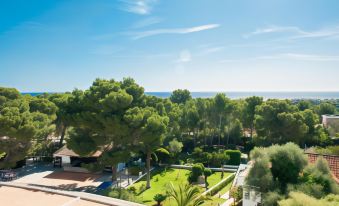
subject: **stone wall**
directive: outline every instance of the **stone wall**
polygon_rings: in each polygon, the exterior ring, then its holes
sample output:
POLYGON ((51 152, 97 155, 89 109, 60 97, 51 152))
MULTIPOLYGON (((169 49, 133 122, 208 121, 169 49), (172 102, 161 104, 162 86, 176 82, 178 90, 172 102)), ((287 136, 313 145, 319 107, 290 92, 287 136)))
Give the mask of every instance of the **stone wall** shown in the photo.
POLYGON ((314 163, 315 163, 318 157, 321 156, 325 159, 327 160, 329 166, 331 171, 336 178, 339 179, 339 156, 335 155, 325 155, 313 153, 305 153, 309 156, 308 157, 309 162, 314 163))

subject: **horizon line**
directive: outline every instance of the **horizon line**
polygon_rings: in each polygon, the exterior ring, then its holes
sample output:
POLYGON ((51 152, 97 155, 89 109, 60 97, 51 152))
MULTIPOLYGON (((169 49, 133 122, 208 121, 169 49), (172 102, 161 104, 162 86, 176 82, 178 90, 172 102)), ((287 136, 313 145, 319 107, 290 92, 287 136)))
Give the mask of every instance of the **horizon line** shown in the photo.
MULTIPOLYGON (((262 93, 274 92, 281 93, 290 92, 297 93, 304 92, 308 93, 313 92, 338 92, 339 94, 339 90, 332 91, 328 90, 299 90, 295 91, 281 90, 266 90, 248 91, 243 90, 237 91, 193 91, 187 90, 191 93, 225 93, 229 92, 233 93, 234 92, 247 93, 264 92, 262 93)), ((38 91, 29 91, 31 92, 23 91, 24 92, 18 91, 23 94, 34 93, 60 93, 73 92, 71 91, 50 91, 46 92, 38 91)), ((145 91, 145 93, 171 93, 176 90, 172 90, 174 91, 145 91)))

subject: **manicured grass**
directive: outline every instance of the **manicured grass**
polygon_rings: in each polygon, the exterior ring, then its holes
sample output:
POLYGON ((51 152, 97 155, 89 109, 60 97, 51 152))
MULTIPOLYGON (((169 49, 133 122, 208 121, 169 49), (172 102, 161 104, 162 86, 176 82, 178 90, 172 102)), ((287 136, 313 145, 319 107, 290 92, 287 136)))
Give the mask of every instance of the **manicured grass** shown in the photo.
MULTIPOLYGON (((137 196, 147 205, 153 205, 156 203, 153 199, 154 196, 159 193, 166 194, 167 188, 171 181, 176 188, 180 185, 188 184, 187 178, 190 172, 189 170, 183 169, 178 169, 168 168, 166 169, 162 168, 156 170, 152 172, 151 179, 151 188, 142 192, 142 187, 146 187, 146 180, 145 178, 138 182, 133 185, 136 189, 137 196)), ((211 187, 221 181, 221 172, 217 172, 208 177, 209 187, 211 187)), ((215 201, 217 203, 224 200, 218 198, 212 197, 212 199, 206 203, 212 203, 216 206, 215 201)), ((163 204, 165 206, 171 206, 171 202, 168 198, 163 204)), ((224 173, 224 178, 228 177, 231 173, 224 173)), ((200 191, 203 192, 205 191, 205 188, 200 187, 200 191)), ((208 204, 206 205, 210 205, 212 204, 208 204)))
POLYGON ((136 189, 137 195, 143 202, 149 205, 155 204, 155 201, 153 199, 154 196, 159 193, 166 194, 167 189, 170 182, 172 182, 175 187, 180 184, 187 184, 187 179, 188 175, 190 172, 189 170, 181 169, 174 169, 170 168, 164 169, 163 168, 152 172, 151 181, 151 188, 142 192, 140 189, 146 186, 146 180, 145 178, 138 182, 133 185, 136 189))
POLYGON ((230 174, 231 176, 231 173, 224 172, 224 176, 225 177, 221 178, 221 174, 223 173, 220 172, 216 172, 214 173, 209 177, 208 177, 207 181, 209 184, 209 188, 215 185, 223 179, 227 178, 230 174))

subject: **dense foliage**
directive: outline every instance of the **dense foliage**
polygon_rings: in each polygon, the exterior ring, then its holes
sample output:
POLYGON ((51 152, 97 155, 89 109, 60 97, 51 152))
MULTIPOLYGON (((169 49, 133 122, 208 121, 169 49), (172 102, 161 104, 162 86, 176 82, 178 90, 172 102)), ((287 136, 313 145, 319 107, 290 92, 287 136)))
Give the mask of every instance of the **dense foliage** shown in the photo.
MULTIPOLYGON (((145 95, 143 88, 130 78, 126 78, 121 81, 100 79, 95 80, 88 89, 56 94, 44 94, 37 97, 21 95, 17 90, 9 88, 0 88, 0 168, 9 168, 15 166, 16 162, 30 155, 51 155, 56 147, 51 137, 58 137, 57 148, 65 145, 81 156, 89 156, 99 150, 102 154, 96 163, 81 165, 91 170, 101 170, 106 166, 112 166, 112 180, 116 179, 116 167, 119 162, 128 162, 137 157, 145 161, 147 174, 146 188, 150 187, 150 170, 153 163, 202 163, 194 165, 189 180, 194 183, 200 175, 207 178, 211 171, 203 167, 221 167, 225 164, 239 165, 241 158, 241 152, 249 152, 255 146, 272 146, 266 149, 255 148, 251 153, 251 158, 255 163, 249 173, 248 184, 259 186, 262 192, 267 193, 265 200, 276 203, 290 191, 296 190, 320 199, 330 193, 336 193, 337 189, 325 166, 320 161, 315 168, 308 166, 302 151, 297 147, 314 146, 319 153, 337 154, 337 146, 333 146, 334 140, 329 138, 327 129, 321 125, 321 115, 336 113, 335 101, 310 101, 306 100, 296 101, 271 99, 265 100, 260 97, 250 97, 243 99, 232 100, 221 92, 212 98, 193 98, 188 90, 175 90, 169 98, 161 98, 145 95), (287 144, 281 146, 271 144, 287 144)), ((138 166, 129 170, 135 174, 145 169, 138 166)), ((124 195, 126 191, 115 191, 114 194, 124 195)))
POLYGON ((232 165, 239 165, 241 161, 241 152, 238 150, 226 150, 225 153, 227 157, 228 155, 229 159, 227 163, 227 164, 232 165))
POLYGON ((189 183, 193 183, 198 181, 199 176, 202 176, 204 172, 205 169, 203 164, 199 163, 193 165, 190 173, 188 177, 188 181, 189 183))
POLYGON ((2 88, 1 86, 0 91, 0 150, 4 155, 0 162, 0 168, 9 168, 15 166, 18 161, 24 159, 33 146, 46 142, 48 135, 52 133, 55 129, 53 122, 56 118, 57 107, 51 102, 46 99, 21 95, 16 89, 8 88, 2 88))
POLYGON ((266 148, 255 148, 251 153, 251 157, 253 164, 246 179, 246 184, 258 187, 263 194, 263 202, 269 205, 277 205, 278 201, 285 202, 291 202, 292 200, 282 201, 288 193, 294 199, 293 192, 297 191, 311 196, 315 198, 324 198, 330 194, 339 194, 339 188, 332 176, 326 160, 319 158, 314 165, 311 164, 307 165, 307 160, 302 150, 296 145, 292 143, 288 143, 284 145, 276 145, 266 148))

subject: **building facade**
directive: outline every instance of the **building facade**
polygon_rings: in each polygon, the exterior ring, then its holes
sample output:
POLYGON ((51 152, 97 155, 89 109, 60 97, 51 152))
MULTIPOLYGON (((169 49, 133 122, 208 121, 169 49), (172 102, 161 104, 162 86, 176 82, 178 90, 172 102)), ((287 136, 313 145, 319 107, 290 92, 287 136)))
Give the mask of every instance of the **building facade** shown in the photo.
POLYGON ((334 137, 335 136, 339 133, 339 115, 322 115, 322 123, 324 127, 326 127, 329 132, 330 136, 334 137))

